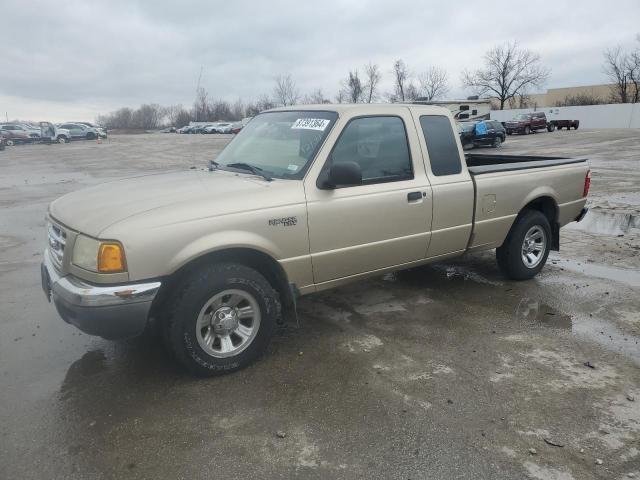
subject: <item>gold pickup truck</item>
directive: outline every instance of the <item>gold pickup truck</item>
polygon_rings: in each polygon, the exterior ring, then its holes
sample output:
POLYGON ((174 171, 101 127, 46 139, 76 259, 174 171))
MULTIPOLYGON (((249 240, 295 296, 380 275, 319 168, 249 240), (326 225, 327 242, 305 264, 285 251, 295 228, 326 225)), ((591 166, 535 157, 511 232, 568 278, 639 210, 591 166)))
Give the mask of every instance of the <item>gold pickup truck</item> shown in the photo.
POLYGON ((369 276, 451 258, 469 251, 496 249, 497 265, 510 279, 525 280, 537 275, 545 263, 550 249, 559 249, 559 227, 582 218, 591 176, 585 159, 464 154, 449 111, 431 105, 321 105, 275 109, 256 116, 205 169, 148 175, 107 183, 68 194, 50 204, 48 215, 48 244, 42 267, 42 286, 64 320, 87 333, 113 339, 138 335, 151 325, 158 328, 174 356, 195 374, 210 375, 233 371, 252 362, 264 351, 279 321, 294 318, 297 297, 369 276))

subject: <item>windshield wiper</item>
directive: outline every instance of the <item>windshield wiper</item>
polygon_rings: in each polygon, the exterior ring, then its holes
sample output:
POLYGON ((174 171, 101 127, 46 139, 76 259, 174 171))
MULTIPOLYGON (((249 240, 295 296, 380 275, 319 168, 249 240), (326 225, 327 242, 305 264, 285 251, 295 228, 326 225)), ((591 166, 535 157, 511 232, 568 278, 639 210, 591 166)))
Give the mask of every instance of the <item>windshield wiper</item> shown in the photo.
POLYGON ((219 168, 220 166, 221 165, 214 160, 210 160, 209 163, 209 171, 212 171, 219 168))
POLYGON ((233 163, 225 165, 227 167, 239 169, 248 170, 254 174, 263 177, 266 181, 271 181, 274 179, 270 175, 260 168, 250 164, 241 162, 233 163))

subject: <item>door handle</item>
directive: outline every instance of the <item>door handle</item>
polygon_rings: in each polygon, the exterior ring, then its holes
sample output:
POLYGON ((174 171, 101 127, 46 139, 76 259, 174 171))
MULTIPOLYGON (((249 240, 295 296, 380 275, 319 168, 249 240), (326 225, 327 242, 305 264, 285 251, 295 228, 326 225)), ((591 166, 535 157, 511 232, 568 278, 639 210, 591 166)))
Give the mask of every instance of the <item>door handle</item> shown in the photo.
POLYGON ((417 192, 411 192, 407 194, 407 200, 410 202, 419 200, 423 197, 423 193, 419 191, 417 192))

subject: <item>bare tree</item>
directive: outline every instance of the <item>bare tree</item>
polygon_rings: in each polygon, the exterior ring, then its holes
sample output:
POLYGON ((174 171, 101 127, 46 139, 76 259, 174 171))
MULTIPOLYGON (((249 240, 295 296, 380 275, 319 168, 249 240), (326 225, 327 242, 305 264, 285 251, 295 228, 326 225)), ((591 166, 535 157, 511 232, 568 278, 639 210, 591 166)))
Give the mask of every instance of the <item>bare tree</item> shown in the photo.
POLYGON ((407 86, 409 79, 409 70, 403 60, 399 59, 394 63, 393 69, 394 77, 394 89, 393 100, 399 102, 403 102, 407 100, 407 86))
POLYGON ((365 89, 364 95, 364 99, 366 103, 371 103, 377 99, 377 91, 379 84, 381 80, 381 74, 378 65, 369 62, 365 67, 365 77, 366 77, 364 89, 365 89))
POLYGON ((619 103, 629 103, 630 82, 629 73, 627 68, 628 60, 628 55, 622 51, 622 47, 618 46, 617 47, 605 50, 604 54, 605 62, 603 69, 612 82, 612 100, 619 103))
POLYGON ((336 103, 340 104, 345 102, 346 101, 344 89, 340 89, 337 94, 335 99, 336 103))
POLYGON ((203 87, 198 87, 196 91, 196 96, 193 107, 193 115, 196 121, 207 121, 209 114, 209 108, 208 95, 206 91, 203 87))
POLYGON ((344 95, 347 102, 352 103, 359 103, 362 99, 363 94, 364 92, 362 83, 359 77, 357 69, 353 71, 350 71, 347 78, 344 83, 344 95))
POLYGON ((428 101, 440 98, 446 95, 449 89, 448 86, 448 76, 446 70, 435 66, 431 66, 418 75, 419 89, 419 93, 420 97, 428 101))
POLYGON ((462 75, 462 85, 472 88, 480 95, 489 94, 489 97, 497 99, 500 104, 500 110, 503 110, 506 103, 520 93, 533 86, 539 87, 547 80, 550 74, 550 70, 540 64, 540 56, 526 49, 521 48, 514 42, 493 47, 484 55, 484 67, 474 71, 465 71, 462 75))
POLYGON ((307 94, 302 98, 301 103, 306 104, 317 104, 330 103, 328 99, 324 95, 321 88, 312 91, 311 93, 307 94))
POLYGON ((627 69, 629 76, 629 80, 633 87, 630 93, 631 101, 633 103, 638 103, 640 100, 640 49, 639 49, 631 53, 630 52, 627 62, 627 69))
POLYGON ((274 94, 275 102, 283 106, 287 106, 297 104, 300 94, 295 82, 292 78, 290 74, 286 75, 281 75, 276 78, 276 85, 274 89, 274 94))

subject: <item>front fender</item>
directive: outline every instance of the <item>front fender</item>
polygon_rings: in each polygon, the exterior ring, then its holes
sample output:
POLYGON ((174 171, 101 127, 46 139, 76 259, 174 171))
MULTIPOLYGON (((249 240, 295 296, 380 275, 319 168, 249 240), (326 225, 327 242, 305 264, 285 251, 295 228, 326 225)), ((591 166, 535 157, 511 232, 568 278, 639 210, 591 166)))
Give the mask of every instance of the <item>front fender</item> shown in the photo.
POLYGON ((283 258, 283 253, 279 247, 272 241, 264 237, 252 232, 237 230, 229 230, 231 231, 215 232, 194 240, 187 244, 172 257, 169 262, 169 267, 170 273, 173 273, 188 263, 197 258, 213 252, 237 248, 245 248, 255 250, 265 254, 276 260, 283 258))

